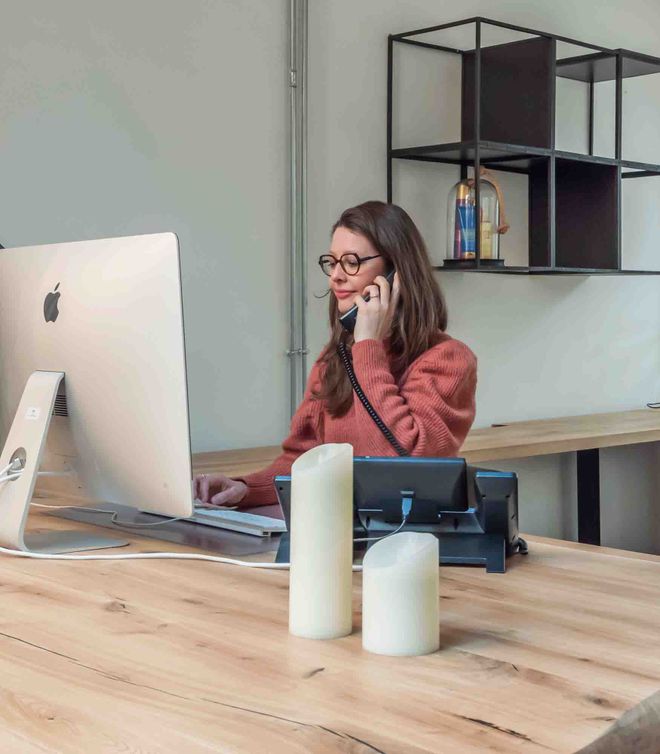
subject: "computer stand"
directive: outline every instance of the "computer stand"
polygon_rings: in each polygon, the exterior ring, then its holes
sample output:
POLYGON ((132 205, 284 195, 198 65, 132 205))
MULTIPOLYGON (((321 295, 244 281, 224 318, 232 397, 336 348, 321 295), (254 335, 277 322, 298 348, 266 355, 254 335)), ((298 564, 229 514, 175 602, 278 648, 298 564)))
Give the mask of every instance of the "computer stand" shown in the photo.
POLYGON ((60 553, 123 546, 129 542, 114 538, 98 536, 76 531, 60 531, 25 534, 25 526, 51 421, 52 412, 59 387, 65 373, 49 371, 35 371, 28 379, 0 458, 0 469, 15 461, 21 472, 19 477, 2 483, 0 487, 0 545, 6 548, 38 553, 60 553))

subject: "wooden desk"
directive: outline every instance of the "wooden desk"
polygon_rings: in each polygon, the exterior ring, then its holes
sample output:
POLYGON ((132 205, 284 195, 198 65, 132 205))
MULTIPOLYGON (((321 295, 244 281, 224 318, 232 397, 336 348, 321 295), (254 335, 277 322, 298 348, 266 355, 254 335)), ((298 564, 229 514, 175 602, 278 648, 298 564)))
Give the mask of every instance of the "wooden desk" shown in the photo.
MULTIPOLYGON (((660 558, 530 537, 530 555, 512 558, 506 575, 488 575, 478 568, 441 569, 441 651, 422 658, 387 658, 363 652, 360 634, 360 574, 354 574, 355 633, 341 640, 318 642, 290 637, 287 630, 288 573, 185 561, 49 562, 3 558, 0 585, 3 599, 0 651, 3 703, 0 709, 3 752, 68 754, 107 751, 199 753, 226 752, 395 754, 513 752, 573 752, 597 738, 615 719, 660 687, 660 558)), ((33 513, 29 526, 70 527, 71 523, 33 513)), ((160 549, 162 544, 136 538, 137 549, 160 549)))
MULTIPOLYGON (((459 454, 472 464, 576 451, 577 455, 578 516, 578 540, 584 543, 600 545, 599 448, 660 441, 660 410, 646 409, 519 422, 471 430, 459 454)), ((193 460, 199 472, 223 471, 227 473, 246 474, 268 465, 280 452, 279 445, 241 450, 197 454, 193 460)))

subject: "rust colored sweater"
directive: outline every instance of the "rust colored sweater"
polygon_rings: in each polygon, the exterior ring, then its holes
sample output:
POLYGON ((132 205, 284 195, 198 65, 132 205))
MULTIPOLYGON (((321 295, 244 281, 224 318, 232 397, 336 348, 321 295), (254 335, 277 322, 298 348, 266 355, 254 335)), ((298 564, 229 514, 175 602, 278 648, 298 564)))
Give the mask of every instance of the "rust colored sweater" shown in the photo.
MULTIPOLYGON (((437 457, 456 456, 475 418, 476 358, 466 345, 443 333, 440 341, 416 359, 403 374, 398 384, 392 375, 386 346, 383 342, 372 339, 360 341, 352 346, 353 369, 364 394, 398 441, 411 455, 437 457)), ((282 445, 282 452, 270 466, 258 472, 239 478, 248 485, 249 490, 240 507, 270 504, 276 501, 273 483, 274 476, 290 474, 292 462, 300 455, 315 446, 324 443, 351 443, 356 456, 395 456, 396 452, 373 421, 356 395, 351 408, 343 417, 334 418, 325 410, 323 402, 311 397, 312 387, 319 384, 320 370, 317 360, 309 376, 304 397, 291 422, 290 433, 282 445)))

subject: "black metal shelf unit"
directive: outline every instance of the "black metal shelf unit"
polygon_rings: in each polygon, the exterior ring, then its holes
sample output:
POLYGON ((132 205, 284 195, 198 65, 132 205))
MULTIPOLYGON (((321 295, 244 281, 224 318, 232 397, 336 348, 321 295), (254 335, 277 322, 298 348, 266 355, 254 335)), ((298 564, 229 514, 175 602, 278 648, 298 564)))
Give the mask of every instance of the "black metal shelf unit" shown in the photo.
POLYGON ((461 166, 461 178, 467 177, 468 165, 474 168, 477 217, 480 205, 480 166, 529 176, 529 266, 493 268, 481 261, 479 232, 476 236, 476 258, 446 269, 481 272, 523 274, 660 274, 660 270, 623 270, 621 260, 621 179, 660 176, 660 164, 626 160, 622 158, 623 79, 660 72, 660 59, 622 49, 610 49, 481 17, 477 17, 392 35, 388 37, 387 114, 387 201, 393 198, 393 160, 408 160, 461 166), (461 141, 393 149, 394 45, 412 45, 461 55, 461 141), (588 154, 568 152, 555 148, 556 77, 582 82, 589 86, 588 154), (594 155, 594 84, 608 81, 614 82, 614 157, 594 155), (471 24, 475 30, 473 48, 428 43, 418 37, 471 24), (482 31, 487 26, 509 30, 527 38, 483 46, 482 31), (588 54, 557 59, 557 43, 588 49, 588 54))

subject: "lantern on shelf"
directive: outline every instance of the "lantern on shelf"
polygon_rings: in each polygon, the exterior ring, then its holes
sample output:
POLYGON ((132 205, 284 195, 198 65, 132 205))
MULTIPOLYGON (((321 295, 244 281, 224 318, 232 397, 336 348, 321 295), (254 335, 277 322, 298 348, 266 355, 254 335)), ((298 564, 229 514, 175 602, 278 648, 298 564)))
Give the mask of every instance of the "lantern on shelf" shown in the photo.
POLYGON ((507 232, 509 228, 505 215, 503 194, 497 181, 489 171, 482 167, 480 171, 480 198, 479 219, 477 223, 476 191, 474 178, 464 179, 455 184, 449 192, 447 219, 447 255, 444 266, 472 267, 476 259, 476 233, 480 233, 480 265, 485 266, 498 267, 503 266, 504 260, 500 256, 500 236, 507 232))

